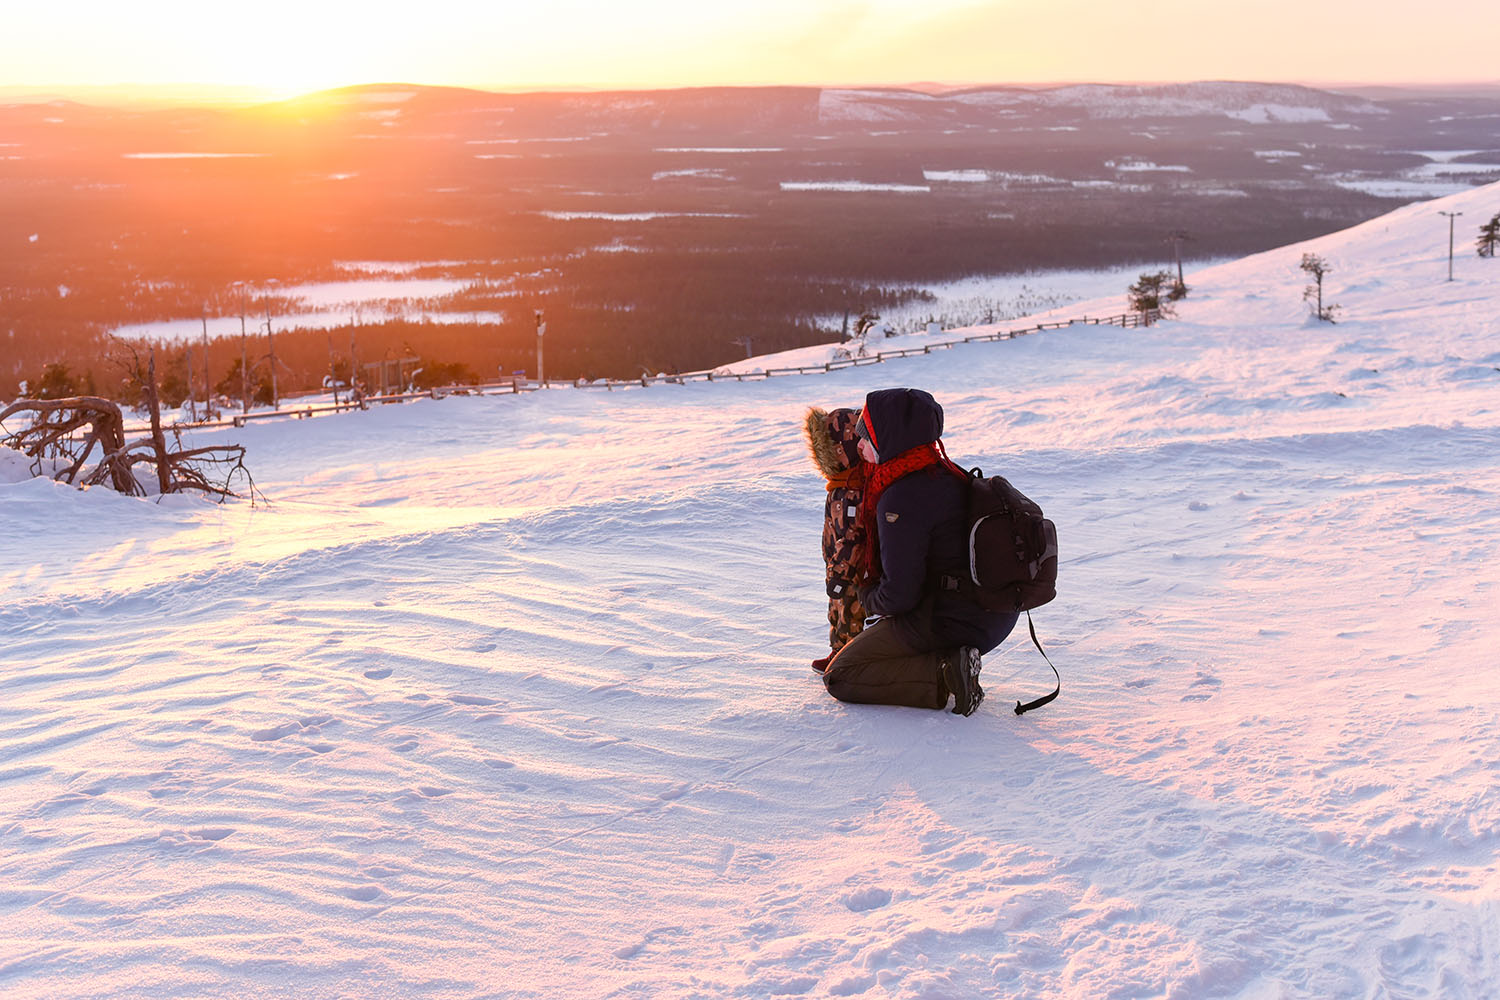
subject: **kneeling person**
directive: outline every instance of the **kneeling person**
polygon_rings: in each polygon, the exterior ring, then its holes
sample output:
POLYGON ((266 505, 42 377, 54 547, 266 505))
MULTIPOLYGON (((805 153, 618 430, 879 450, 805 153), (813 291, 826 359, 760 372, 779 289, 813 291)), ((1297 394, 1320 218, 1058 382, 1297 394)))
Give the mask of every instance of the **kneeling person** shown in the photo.
POLYGON ((901 388, 868 393, 859 421, 860 450, 869 465, 860 516, 865 529, 865 580, 858 595, 867 612, 881 617, 838 651, 823 677, 828 691, 841 701, 942 709, 952 697, 954 714, 971 715, 984 697, 979 682, 981 655, 998 646, 1016 625, 1017 613, 988 611, 959 592, 940 590, 937 581, 945 574, 959 575, 967 573, 966 472, 948 459, 941 445, 943 410, 925 390, 901 388))

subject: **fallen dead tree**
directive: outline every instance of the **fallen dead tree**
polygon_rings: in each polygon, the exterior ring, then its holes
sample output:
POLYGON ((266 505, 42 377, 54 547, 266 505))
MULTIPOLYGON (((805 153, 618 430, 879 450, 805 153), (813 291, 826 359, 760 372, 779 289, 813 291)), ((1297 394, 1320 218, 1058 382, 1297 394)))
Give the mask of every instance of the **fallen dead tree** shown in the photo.
POLYGON ((242 479, 249 494, 254 494, 254 483, 243 463, 245 448, 237 444, 183 449, 179 433, 174 430, 170 447, 158 418, 153 420, 152 435, 130 441, 125 439, 123 414, 118 405, 102 397, 86 396, 46 400, 19 399, 0 412, 0 430, 8 419, 27 425, 0 435, 0 445, 17 450, 32 460, 32 473, 82 487, 102 485, 129 495, 144 496, 149 492, 135 473, 137 466, 147 466, 161 494, 196 491, 221 500, 241 496, 232 487, 242 479))

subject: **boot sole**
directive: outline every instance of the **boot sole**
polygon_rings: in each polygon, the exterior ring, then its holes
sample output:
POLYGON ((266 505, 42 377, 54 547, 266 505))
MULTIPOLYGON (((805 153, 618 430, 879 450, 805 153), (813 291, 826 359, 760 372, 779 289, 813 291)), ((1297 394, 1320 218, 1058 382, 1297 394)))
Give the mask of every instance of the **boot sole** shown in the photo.
POLYGON ((966 673, 969 698, 967 706, 961 711, 957 698, 955 699, 954 714, 960 714, 965 717, 972 716, 984 700, 984 693, 979 683, 979 678, 982 662, 977 650, 966 646, 961 651, 963 662, 962 668, 966 673))

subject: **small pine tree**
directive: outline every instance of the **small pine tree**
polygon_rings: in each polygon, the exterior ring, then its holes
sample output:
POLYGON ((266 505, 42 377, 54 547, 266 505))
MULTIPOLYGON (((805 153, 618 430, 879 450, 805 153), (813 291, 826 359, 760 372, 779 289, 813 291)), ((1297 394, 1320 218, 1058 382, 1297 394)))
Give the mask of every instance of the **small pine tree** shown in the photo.
POLYGON ((1496 256, 1497 244, 1500 244, 1500 213, 1496 213, 1488 222, 1480 226, 1477 244, 1477 254, 1482 258, 1492 258, 1496 256))
POLYGON ((54 363, 46 366, 36 388, 36 399, 56 399, 77 396, 80 391, 80 383, 65 363, 54 363))
MULTIPOLYGON (((227 373, 213 388, 216 394, 235 399, 241 398, 246 380, 242 379, 242 360, 236 357, 232 363, 227 373)), ((251 376, 248 380, 251 398, 249 402, 270 406, 273 402, 272 389, 269 379, 258 366, 252 366, 251 376)))
POLYGON ((1335 311, 1340 308, 1337 304, 1324 305, 1322 295, 1324 277, 1333 270, 1326 260, 1313 253, 1304 253, 1298 267, 1312 277, 1314 283, 1304 287, 1303 299, 1314 303, 1314 315, 1318 320, 1333 323, 1335 311))
POLYGON ((1153 310, 1158 310, 1162 316, 1169 316, 1173 314, 1171 308, 1167 303, 1178 300, 1186 295, 1186 286, 1177 284, 1172 273, 1167 271, 1142 273, 1137 281, 1127 288, 1129 308, 1133 311, 1144 313, 1153 310), (1172 283, 1169 291, 1164 294, 1169 282, 1172 283), (1181 294, 1177 293, 1180 286, 1181 294))

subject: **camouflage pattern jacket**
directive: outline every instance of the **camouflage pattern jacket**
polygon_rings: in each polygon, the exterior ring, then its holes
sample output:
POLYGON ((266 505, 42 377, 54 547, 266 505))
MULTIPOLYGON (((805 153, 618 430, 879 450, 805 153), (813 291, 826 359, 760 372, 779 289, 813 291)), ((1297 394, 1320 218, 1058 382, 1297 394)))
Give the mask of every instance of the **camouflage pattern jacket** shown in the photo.
POLYGON ((835 652, 862 630, 865 613, 857 598, 861 558, 861 530, 858 526, 858 508, 863 496, 865 464, 859 456, 855 428, 859 412, 855 409, 836 409, 830 412, 811 407, 806 415, 805 432, 814 463, 827 481, 822 547, 825 566, 826 591, 830 601, 830 644, 835 652))

